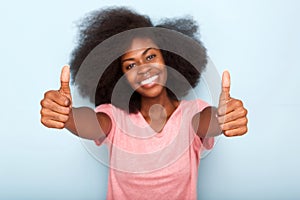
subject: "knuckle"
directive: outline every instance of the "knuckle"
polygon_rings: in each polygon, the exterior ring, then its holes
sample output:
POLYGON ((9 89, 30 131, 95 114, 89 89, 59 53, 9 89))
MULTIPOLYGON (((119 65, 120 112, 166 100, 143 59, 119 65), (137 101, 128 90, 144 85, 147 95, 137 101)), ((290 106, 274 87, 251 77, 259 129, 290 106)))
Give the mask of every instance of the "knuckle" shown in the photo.
POLYGON ((69 117, 65 115, 64 114, 61 118, 61 121, 65 123, 66 122, 68 121, 69 117))
POLYGON ((40 113, 42 116, 42 118, 45 114, 45 109, 41 109, 40 113))
POLYGON ((248 127, 246 127, 248 126, 244 127, 244 134, 248 132, 248 127))
POLYGON ((245 108, 243 110, 242 108, 241 114, 244 116, 246 116, 248 112, 245 108))
POLYGON ((45 99, 42 99, 40 103, 41 106, 44 107, 45 107, 46 103, 45 99))
POLYGON ((242 107, 243 105, 242 101, 240 100, 235 100, 235 106, 238 107, 242 107))
POLYGON ((47 98, 53 94, 53 90, 48 90, 50 91, 45 92, 44 97, 47 98))
POLYGON ((44 100, 43 98, 40 102, 40 105, 43 106, 44 100))
POLYGON ((245 117, 245 125, 248 124, 248 118, 245 117))
POLYGON ((240 130, 240 134, 238 135, 245 135, 243 134, 247 133, 247 127, 245 126, 246 127, 242 127, 240 130))
POLYGON ((69 107, 67 107, 66 110, 69 115, 71 112, 71 108, 69 107))
POLYGON ((65 121, 66 123, 69 119, 70 118, 68 114, 66 117, 66 121, 65 121))
POLYGON ((44 98, 47 98, 49 95, 49 91, 48 91, 44 93, 44 98))
POLYGON ((50 128, 50 127, 46 119, 42 118, 41 119, 41 123, 45 126, 49 128, 50 128))
POLYGON ((247 118, 243 118, 242 117, 241 122, 243 125, 247 124, 247 118))

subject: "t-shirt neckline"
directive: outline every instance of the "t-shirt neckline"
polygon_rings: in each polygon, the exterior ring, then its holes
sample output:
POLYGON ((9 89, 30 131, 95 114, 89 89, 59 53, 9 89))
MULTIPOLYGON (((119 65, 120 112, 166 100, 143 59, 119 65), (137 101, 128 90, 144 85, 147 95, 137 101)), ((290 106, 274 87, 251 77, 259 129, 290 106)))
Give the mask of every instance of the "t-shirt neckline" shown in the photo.
POLYGON ((140 111, 139 110, 137 114, 143 124, 143 126, 150 128, 154 133, 155 131, 155 136, 158 137, 162 137, 170 125, 169 124, 175 119, 173 119, 177 114, 177 112, 181 111, 181 108, 184 100, 180 100, 182 101, 179 101, 179 103, 177 107, 173 112, 163 127, 160 132, 157 132, 151 128, 149 124, 144 117, 140 111))

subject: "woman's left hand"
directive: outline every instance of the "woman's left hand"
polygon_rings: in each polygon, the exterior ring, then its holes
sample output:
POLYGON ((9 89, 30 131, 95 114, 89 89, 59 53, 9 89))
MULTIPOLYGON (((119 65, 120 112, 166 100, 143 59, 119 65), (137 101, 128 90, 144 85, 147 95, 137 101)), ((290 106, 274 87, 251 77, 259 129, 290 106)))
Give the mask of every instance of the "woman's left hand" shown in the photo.
POLYGON ((245 109, 242 101, 241 100, 230 97, 230 75, 228 71, 224 71, 222 77, 222 89, 219 101, 218 112, 218 116, 217 116, 220 127, 224 135, 229 137, 236 136, 240 136, 245 134, 248 130, 247 126, 248 122, 248 120, 246 116, 247 114, 247 109, 245 109))

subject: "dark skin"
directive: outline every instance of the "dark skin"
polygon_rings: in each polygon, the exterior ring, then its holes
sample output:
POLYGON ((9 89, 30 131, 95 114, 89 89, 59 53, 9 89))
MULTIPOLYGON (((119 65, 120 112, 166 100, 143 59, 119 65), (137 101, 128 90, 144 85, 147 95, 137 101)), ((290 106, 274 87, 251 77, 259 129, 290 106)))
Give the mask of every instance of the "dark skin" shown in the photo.
MULTIPOLYGON (((139 39, 138 38, 133 40, 132 44, 127 53, 122 56, 122 70, 125 74, 129 84, 141 94, 141 107, 140 112, 151 127, 155 132, 159 133, 163 128, 169 118, 181 102, 170 99, 167 94, 166 89, 164 86, 167 76, 163 59, 159 49, 153 44, 151 40, 139 39)), ((61 86, 59 90, 53 90, 46 92, 41 103, 41 121, 46 127, 59 129, 66 128, 74 134, 87 139, 98 140, 105 137, 111 131, 111 120, 109 116, 104 113, 95 113, 92 109, 85 107, 76 108, 72 107, 72 98, 69 85, 70 77, 69 67, 65 66, 62 70, 61 77, 61 86)), ((191 122, 198 136, 202 139, 206 137, 211 137, 216 136, 222 133, 228 137, 244 135, 247 131, 247 111, 244 107, 242 101, 230 97, 230 77, 229 72, 225 71, 222 78, 222 91, 220 95, 218 108, 212 107, 208 107, 194 116, 191 122)))

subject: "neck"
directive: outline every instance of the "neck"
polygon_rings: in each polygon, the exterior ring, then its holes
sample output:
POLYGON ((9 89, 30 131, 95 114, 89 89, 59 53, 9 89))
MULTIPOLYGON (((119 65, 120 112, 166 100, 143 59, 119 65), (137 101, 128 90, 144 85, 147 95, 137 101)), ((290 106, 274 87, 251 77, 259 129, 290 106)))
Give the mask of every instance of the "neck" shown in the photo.
POLYGON ((153 98, 143 97, 142 96, 141 103, 141 109, 140 111, 143 116, 147 119, 151 119, 150 115, 160 116, 164 115, 167 119, 172 114, 179 104, 180 103, 176 100, 173 100, 168 97, 166 89, 164 89, 161 95, 158 96, 153 98))

